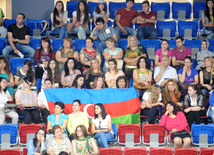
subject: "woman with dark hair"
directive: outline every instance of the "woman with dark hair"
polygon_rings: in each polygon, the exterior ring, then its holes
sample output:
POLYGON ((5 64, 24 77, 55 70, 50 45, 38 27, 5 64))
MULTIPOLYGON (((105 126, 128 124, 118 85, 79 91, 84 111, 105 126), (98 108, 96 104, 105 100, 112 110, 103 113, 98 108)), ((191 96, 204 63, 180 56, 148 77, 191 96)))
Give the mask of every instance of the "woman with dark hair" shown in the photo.
POLYGON ((32 119, 34 120, 35 124, 41 123, 40 113, 38 109, 38 103, 37 94, 36 92, 31 90, 30 87, 33 81, 32 81, 31 77, 25 77, 23 80, 23 89, 18 89, 16 92, 15 97, 15 101, 16 105, 20 106, 20 107, 17 111, 19 115, 24 116, 24 124, 30 124, 32 119))
POLYGON ((165 126, 168 131, 171 138, 174 142, 175 147, 180 148, 182 147, 182 141, 183 143, 183 148, 189 148, 191 143, 191 137, 188 130, 188 126, 186 118, 182 111, 177 112, 176 104, 174 102, 170 101, 166 103, 166 111, 164 115, 162 117, 159 123, 160 126, 165 126))
POLYGON ((85 126, 83 125, 78 125, 75 130, 75 134, 74 135, 75 139, 72 142, 73 155, 88 154, 98 155, 99 153, 97 145, 95 139, 90 136, 88 136, 87 130, 85 126))
POLYGON ((144 93, 147 89, 143 88, 143 87, 140 89, 141 88, 136 86, 146 86, 146 88, 149 88, 151 86, 152 76, 152 72, 147 68, 149 68, 148 64, 148 60, 144 57, 142 56, 141 58, 140 56, 137 62, 137 69, 134 69, 133 73, 133 77, 134 81, 133 85, 136 89, 139 97, 141 99, 144 93))
POLYGON ((81 89, 85 88, 84 81, 84 76, 80 74, 76 76, 72 84, 72 88, 76 88, 81 89))
POLYGON ((38 130, 37 131, 35 135, 35 138, 29 140, 27 147, 28 151, 28 155, 40 155, 44 152, 43 151, 47 150, 46 132, 43 128, 41 128, 38 130))
POLYGON ((99 0, 98 3, 96 10, 94 10, 93 15, 94 24, 96 27, 96 19, 100 17, 104 19, 105 23, 105 25, 108 25, 109 16, 110 14, 108 8, 107 10, 107 6, 104 0, 99 0))
POLYGON ((81 73, 77 68, 76 60, 73 58, 68 58, 64 65, 64 71, 62 71, 61 76, 61 83, 63 86, 64 87, 72 87, 73 82, 75 78, 78 74, 82 74, 81 73))
POLYGON ((27 76, 28 76, 29 78, 30 76, 33 81, 32 86, 35 86, 36 82, 33 69, 32 68, 32 62, 29 60, 25 60, 23 64, 23 68, 22 68, 17 71, 15 77, 14 75, 15 79, 15 86, 17 86, 17 89, 23 89, 23 78, 27 76))
POLYGON ((109 88, 116 88, 116 81, 117 77, 121 76, 125 76, 125 73, 124 75, 123 71, 117 69, 117 61, 113 58, 112 58, 108 60, 108 72, 105 73, 105 80, 108 87, 109 88))
POLYGON ((35 53, 34 57, 36 64, 35 73, 36 79, 39 78, 41 79, 43 74, 45 68, 46 70, 48 62, 51 59, 55 59, 55 54, 51 47, 50 39, 47 37, 43 37, 40 42, 40 49, 37 49, 35 53))
POLYGON ((121 89, 122 88, 128 88, 126 87, 127 85, 127 78, 124 76, 119 76, 116 81, 116 87, 121 89))
POLYGON ((213 18, 214 14, 214 4, 213 0, 206 0, 206 10, 203 11, 201 16, 202 20, 202 24, 205 29, 204 31, 206 35, 207 33, 207 39, 214 39, 214 22, 213 24, 214 20, 213 18))
POLYGON ((87 131, 89 127, 89 122, 87 114, 85 112, 81 112, 80 110, 81 106, 81 101, 79 100, 74 100, 73 103, 72 108, 73 106, 73 113, 69 114, 68 117, 68 122, 67 129, 69 133, 69 139, 72 140, 74 139, 75 131, 78 125, 84 125, 87 131))
POLYGON ((47 130, 48 132, 51 131, 53 126, 55 125, 59 125, 64 132, 65 133, 67 133, 66 129, 68 117, 69 116, 63 113, 65 106, 62 102, 56 102, 55 105, 54 111, 55 113, 51 115, 50 114, 47 118, 48 121, 47 126, 47 130))
POLYGON ((89 37, 85 39, 86 47, 87 48, 82 48, 82 50, 80 52, 80 61, 83 66, 82 65, 82 69, 83 75, 86 75, 87 71, 90 70, 90 62, 93 58, 97 58, 99 61, 101 65, 101 55, 99 51, 93 48, 94 42, 92 38, 90 37, 89 37))
POLYGON ((73 32, 76 33, 77 33, 79 39, 86 39, 86 33, 87 33, 91 32, 89 31, 88 22, 90 22, 90 15, 88 5, 86 2, 87 1, 82 0, 78 3, 77 10, 78 11, 74 11, 72 14, 73 20, 72 25, 73 23, 73 32))
POLYGON ((92 131, 91 131, 98 143, 100 147, 108 148, 108 145, 107 140, 110 139, 114 138, 114 134, 112 130, 112 125, 111 116, 107 114, 106 115, 105 109, 103 105, 104 104, 98 103, 94 106, 94 110, 95 114, 94 118, 92 118, 92 128, 91 126, 92 131))
POLYGON ((105 88, 105 82, 103 77, 101 76, 99 76, 95 78, 93 84, 93 88, 96 89, 100 89, 105 88))
POLYGON ((42 89, 44 86, 44 82, 46 78, 51 79, 53 82, 53 88, 58 88, 60 83, 60 74, 58 62, 54 59, 52 59, 48 61, 48 65, 47 70, 43 73, 42 80, 42 89))

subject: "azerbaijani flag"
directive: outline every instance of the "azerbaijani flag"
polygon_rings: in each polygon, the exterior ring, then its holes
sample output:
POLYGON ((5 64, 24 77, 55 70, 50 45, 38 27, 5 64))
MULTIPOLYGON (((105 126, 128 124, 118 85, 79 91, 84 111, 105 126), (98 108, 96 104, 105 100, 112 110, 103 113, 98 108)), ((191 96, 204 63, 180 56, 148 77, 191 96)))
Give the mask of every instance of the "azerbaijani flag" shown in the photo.
POLYGON ((94 116, 94 105, 98 103, 102 103, 104 106, 107 114, 109 114, 112 118, 112 123, 115 123, 117 126, 119 123, 126 124, 133 124, 140 123, 140 113, 141 105, 136 91, 134 87, 130 88, 124 89, 120 89, 110 88, 96 90, 94 89, 86 89, 66 88, 48 89, 44 90, 44 91, 47 101, 49 108, 50 113, 53 114, 54 112, 54 103, 57 101, 63 102, 65 105, 64 113, 69 114, 73 112, 72 105, 73 101, 77 99, 81 100, 81 111, 82 111, 86 112, 89 118, 95 117, 94 116))

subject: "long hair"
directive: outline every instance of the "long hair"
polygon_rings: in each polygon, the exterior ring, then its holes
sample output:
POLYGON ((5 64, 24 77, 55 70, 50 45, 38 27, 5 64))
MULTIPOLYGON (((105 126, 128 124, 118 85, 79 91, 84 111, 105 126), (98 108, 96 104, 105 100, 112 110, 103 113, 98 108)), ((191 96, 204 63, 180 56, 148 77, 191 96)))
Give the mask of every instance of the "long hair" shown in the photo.
POLYGON ((69 60, 73 60, 74 64, 73 70, 74 72, 76 68, 77 70, 77 66, 75 58, 68 58, 64 65, 65 75, 65 77, 69 75, 70 75, 68 66, 68 62, 69 60))
POLYGON ((54 25, 59 25, 60 23, 60 22, 56 20, 56 16, 60 17, 59 16, 59 13, 56 7, 57 4, 60 3, 62 4, 61 14, 62 13, 63 15, 64 11, 64 5, 62 1, 57 1, 55 5, 55 7, 53 13, 53 25, 56 26, 54 25))
MULTIPOLYGON (((94 106, 94 110, 95 112, 95 107, 98 106, 99 106, 102 111, 101 113, 102 119, 105 119, 107 114, 106 114, 104 105, 102 103, 98 103, 94 106)), ((94 113, 95 120, 98 116, 98 115, 94 113)))
MULTIPOLYGON (((84 76, 80 74, 76 75, 76 76, 72 84, 72 87, 77 88, 78 88, 78 82, 77 82, 79 78, 84 78, 84 76)), ((83 85, 82 84, 81 89, 85 88, 84 82, 83 85)))
POLYGON ((49 53, 54 52, 51 47, 50 39, 47 37, 43 37, 42 39, 41 37, 40 46, 40 51, 44 51, 43 47, 42 46, 42 41, 48 42, 48 52, 51 52, 49 53))
MULTIPOLYGON (((214 0, 206 0, 206 10, 205 8, 204 12, 209 21, 210 22, 211 22, 210 13, 207 3, 210 1, 214 2, 212 1, 214 0)), ((213 12, 212 10, 212 15, 214 15, 214 7, 212 8, 213 12)))
MULTIPOLYGON (((7 79, 3 77, 0 77, 0 83, 4 80, 8 81, 7 80, 7 79)), ((3 92, 6 93, 7 89, 5 89, 7 88, 3 89, 3 92)), ((0 92, 2 88, 1 89, 1 84, 0 87, 0 92)))
MULTIPOLYGON (((119 72, 117 68, 117 61, 113 58, 112 58, 108 60, 108 64, 111 62, 115 63, 113 64, 116 65, 114 71, 115 71, 115 75, 119 72)), ((109 73, 110 71, 110 69, 108 68, 109 73)))
MULTIPOLYGON (((38 141, 37 136, 38 132, 41 130, 44 131, 44 137, 46 140, 46 131, 42 128, 40 128, 40 129, 39 128, 35 134, 35 138, 33 140, 33 144, 35 149, 37 146, 38 141)), ((41 142, 40 145, 41 147, 41 142)))
POLYGON ((81 17, 81 13, 79 7, 81 2, 82 4, 83 2, 84 8, 84 17, 83 24, 84 24, 89 21, 89 10, 88 5, 85 1, 81 0, 78 4, 77 9, 77 21, 79 22, 81 17))
POLYGON ((176 97, 177 98, 178 98, 178 94, 179 90, 178 86, 175 80, 171 79, 169 79, 166 84, 163 92, 165 94, 165 98, 167 101, 171 101, 170 92, 168 88, 168 83, 171 82, 172 82, 175 88, 174 92, 176 97))
POLYGON ((52 79, 54 83, 59 83, 60 81, 60 73, 59 66, 58 62, 54 59, 50 59, 48 62, 47 71, 47 78, 48 78, 52 79), (55 62, 55 69, 54 78, 50 67, 50 62, 53 61, 55 62))
MULTIPOLYGON (((10 69, 9 68, 9 63, 7 59, 5 57, 1 56, 0 57, 0 61, 3 60, 6 65, 5 66, 4 70, 9 77, 12 73, 10 69)), ((1 71, 0 74, 2 74, 1 71)))
POLYGON ((104 5, 103 11, 106 13, 107 11, 107 7, 105 3, 98 3, 97 7, 95 11, 97 14, 100 14, 100 10, 99 5, 102 4, 104 5))
POLYGON ((83 133, 85 139, 88 135, 86 127, 83 125, 78 125, 75 130, 74 139, 78 139, 79 138, 77 134, 77 129, 80 128, 81 128, 81 129, 83 133))
POLYGON ((130 41, 131 37, 135 38, 137 41, 137 37, 134 35, 129 35, 127 39, 128 43, 127 47, 130 47, 130 41))
POLYGON ((32 62, 29 60, 25 60, 23 64, 23 65, 27 65, 29 69, 27 72, 26 76, 28 76, 32 78, 32 80, 33 82, 35 78, 33 69, 32 68, 32 62))
POLYGON ((199 89, 197 85, 191 85, 187 88, 192 87, 192 89, 196 91, 196 95, 198 96, 202 95, 203 97, 203 105, 205 106, 207 103, 207 97, 202 93, 201 89, 199 89))
POLYGON ((159 87, 160 89, 160 86, 156 84, 154 85, 152 85, 149 89, 148 88, 146 92, 150 92, 151 94, 150 93, 151 103, 150 104, 156 103, 158 101, 159 95, 157 95, 157 91, 159 87))
POLYGON ((101 76, 97 76, 94 80, 93 88, 96 89, 98 80, 100 78, 102 78, 103 82, 102 88, 105 88, 105 82, 104 77, 100 75, 101 76))
MULTIPOLYGON (((96 61, 98 63, 96 64, 101 64, 100 63, 98 59, 95 57, 91 59, 90 62, 90 67, 91 65, 90 72, 93 73, 94 71, 92 65, 92 61, 96 61)), ((100 68, 100 65, 98 65, 98 66, 98 70, 100 74, 103 74, 100 68)))
POLYGON ((137 68, 140 68, 140 63, 141 59, 144 59, 146 65, 145 68, 148 69, 149 69, 149 64, 147 58, 146 58, 143 56, 139 57, 139 58, 137 62, 137 68))
POLYGON ((212 72, 214 68, 214 62, 213 58, 208 56, 209 57, 205 57, 204 60, 204 62, 207 58, 212 64, 211 68, 211 72, 210 85, 214 84, 213 83, 213 78, 212 80, 213 76, 213 73, 212 72))

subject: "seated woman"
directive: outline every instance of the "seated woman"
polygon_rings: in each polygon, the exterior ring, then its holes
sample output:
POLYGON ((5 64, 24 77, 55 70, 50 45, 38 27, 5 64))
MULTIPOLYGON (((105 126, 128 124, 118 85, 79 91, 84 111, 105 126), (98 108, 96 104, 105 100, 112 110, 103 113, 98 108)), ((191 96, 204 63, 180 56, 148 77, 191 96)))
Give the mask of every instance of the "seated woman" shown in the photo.
POLYGON ((93 48, 94 42, 92 38, 91 37, 87 37, 89 38, 86 38, 85 42, 86 44, 86 48, 82 48, 82 50, 80 52, 80 61, 83 66, 82 67, 82 72, 84 76, 86 75, 87 71, 89 71, 91 66, 90 65, 90 61, 94 58, 96 57, 99 61, 101 65, 101 55, 99 51, 93 48))
POLYGON ((72 84, 72 88, 76 88, 81 89, 85 88, 84 80, 84 76, 80 74, 76 76, 73 83, 72 84))
POLYGON ((104 19, 106 27, 108 24, 109 16, 110 14, 108 8, 107 10, 107 5, 106 5, 104 0, 99 0, 98 3, 96 10, 94 10, 93 15, 93 19, 95 27, 96 25, 96 19, 100 17, 104 19))
POLYGON ((105 40, 107 48, 104 50, 103 54, 105 61, 105 63, 103 67, 103 71, 105 74, 108 70, 107 66, 106 65, 107 61, 110 59, 115 58, 113 59, 117 60, 117 65, 118 63, 117 69, 122 70, 123 62, 122 58, 123 56, 123 50, 120 48, 115 47, 115 40, 112 38, 110 37, 105 40))
POLYGON ((34 58, 36 63, 35 73, 36 79, 39 78, 41 79, 43 74, 45 68, 46 70, 48 63, 48 61, 51 59, 55 59, 55 52, 52 50, 51 45, 50 39, 47 37, 43 37, 42 39, 41 37, 40 45, 40 49, 37 49, 35 52, 34 58))
POLYGON ((160 86, 156 85, 152 85, 144 94, 142 98, 141 109, 141 115, 146 116, 146 123, 149 124, 155 124, 155 118, 158 113, 158 107, 159 105, 164 106, 163 102, 162 104, 161 101, 162 100, 160 86))
POLYGON ((48 61, 48 65, 47 70, 43 73, 42 82, 42 89, 44 86, 44 82, 46 78, 51 79, 52 79, 53 83, 53 88, 58 88, 60 83, 60 74, 58 62, 54 59, 52 59, 48 61))
POLYGON ((93 58, 90 62, 91 69, 88 71, 85 77, 85 83, 87 88, 89 88, 93 89, 94 81, 95 78, 99 76, 103 76, 103 73, 100 68, 100 63, 98 59, 97 58, 93 58))
POLYGON ((127 87, 127 78, 124 76, 119 76, 116 80, 116 87, 120 89, 128 88, 127 87))
POLYGON ((73 155, 85 154, 89 154, 98 155, 99 153, 97 145, 94 139, 90 136, 88 136, 87 130, 85 126, 83 125, 78 125, 75 130, 74 136, 75 138, 72 142, 73 155))
POLYGON ((201 90, 205 96, 213 89, 214 75, 213 68, 214 70, 214 62, 213 58, 209 57, 205 57, 207 58, 204 58, 204 63, 205 69, 203 69, 200 73, 200 83, 202 86, 201 90))
POLYGON ((137 69, 134 69, 133 73, 133 77, 134 81, 133 86, 135 86, 136 89, 138 94, 138 97, 141 99, 145 91, 146 91, 149 86, 150 88, 152 79, 152 72, 147 68, 149 68, 148 64, 148 60, 144 57, 139 57, 139 58, 137 62, 137 69), (140 89, 136 86, 140 86, 138 85, 145 85, 143 86, 147 87, 146 89, 144 88, 143 90, 142 88, 140 89))
POLYGON ((51 139, 48 143, 48 151, 47 153, 51 155, 58 155, 62 152, 64 151, 70 155, 72 155, 72 148, 71 143, 68 138, 64 138, 62 137, 62 133, 64 129, 62 130, 60 126, 58 125, 54 125, 52 129, 52 132, 54 136, 55 137, 51 139))
POLYGON ((100 89, 105 88, 105 82, 103 77, 101 76, 99 76, 95 78, 93 84, 93 88, 96 89, 100 89))
POLYGON ((36 82, 33 69, 32 68, 32 62, 29 60, 25 60, 23 64, 23 68, 22 68, 17 71, 15 77, 14 75, 15 79, 15 86, 17 86, 17 89, 23 89, 23 78, 27 76, 31 77, 31 78, 33 81, 32 86, 35 86, 36 82))
POLYGON ((38 155, 42 155, 43 151, 45 151, 46 150, 47 152, 47 146, 46 135, 46 131, 42 128, 41 128, 38 130, 37 131, 35 135, 35 138, 29 140, 27 147, 28 153, 28 155, 33 155, 31 154, 38 155))
POLYGON ((127 78, 130 79, 131 79, 133 74, 133 70, 137 68, 137 64, 138 58, 142 56, 148 59, 148 55, 146 50, 143 45, 139 45, 137 39, 138 38, 134 35, 129 35, 127 39, 128 41, 128 45, 124 52, 124 57, 123 59, 126 64, 125 67, 125 73, 127 78))
POLYGON ((0 78, 0 124, 4 124, 5 120, 5 116, 10 116, 8 117, 12 118, 12 124, 17 124, 18 122, 19 117, 18 114, 14 111, 7 109, 9 110, 5 111, 5 105, 6 105, 8 101, 13 101, 13 97, 10 94, 8 90, 6 90, 7 84, 7 80, 5 78, 1 77, 0 78))
POLYGON ((117 69, 117 61, 113 58, 112 58, 108 60, 108 72, 105 73, 105 78, 108 88, 116 88, 116 79, 120 76, 125 76, 125 73, 124 75, 123 71, 117 69))
POLYGON ((191 143, 191 137, 187 128, 188 126, 186 118, 183 112, 177 112, 177 108, 175 103, 171 101, 168 101, 166 105, 166 111, 164 115, 162 117, 159 123, 160 126, 165 126, 168 131, 171 138, 174 142, 175 147, 180 148, 182 147, 182 141, 183 143, 183 148, 189 148, 191 143))
POLYGON ((211 117, 211 119, 214 124, 214 94, 213 91, 210 95, 209 100, 210 105, 207 111, 207 115, 210 119, 211 117))
POLYGON ((62 72, 64 68, 64 64, 67 60, 69 58, 75 58, 78 62, 79 60, 79 56, 78 52, 74 49, 72 47, 72 43, 71 38, 67 37, 68 38, 64 38, 63 41, 63 47, 58 49, 56 53, 56 58, 57 62, 59 62, 60 73, 61 72, 62 72))
POLYGON ((23 80, 23 89, 20 89, 16 91, 15 98, 16 105, 20 106, 20 107, 17 111, 19 115, 24 116, 24 124, 30 124, 32 119, 34 120, 35 124, 41 123, 40 113, 38 109, 38 103, 37 94, 36 92, 31 90, 30 87, 33 81, 32 81, 31 77, 25 77, 23 80))
POLYGON ((65 107, 63 103, 61 102, 56 102, 55 105, 54 111, 55 113, 51 115, 50 114, 47 118, 48 121, 47 126, 47 131, 50 132, 52 130, 53 126, 58 125, 59 125, 63 132, 64 130, 64 133, 67 133, 66 128, 67 127, 68 115, 67 115, 63 113, 62 113, 65 107))
POLYGON ((161 59, 163 55, 168 55, 170 59, 170 64, 171 62, 172 56, 172 52, 168 49, 169 45, 168 41, 164 39, 164 40, 161 41, 161 49, 158 49, 155 54, 155 66, 161 66, 161 59))
POLYGON ((73 58, 68 58, 64 65, 64 71, 62 71, 61 76, 61 83, 63 86, 64 87, 72 87, 73 82, 76 76, 77 75, 82 73, 77 69, 77 67, 76 60, 73 58))
POLYGON ((184 112, 188 114, 188 119, 189 127, 191 128, 192 123, 195 122, 195 124, 200 124, 200 117, 202 116, 206 116, 206 112, 204 107, 205 107, 207 102, 206 99, 201 92, 197 87, 197 85, 193 85, 188 87, 188 93, 185 97, 185 101, 184 104, 185 108, 184 112))
POLYGON ((111 116, 106 114, 105 109, 103 105, 104 104, 98 103, 94 106, 94 118, 92 118, 92 128, 91 126, 92 131, 91 131, 98 143, 100 147, 108 148, 108 144, 107 141, 108 139, 112 139, 114 138, 114 134, 112 130, 112 125, 111 116))
POLYGON ((198 71, 195 69, 191 68, 192 66, 192 60, 190 56, 186 56, 184 60, 184 67, 178 71, 178 77, 179 81, 178 84, 180 88, 181 93, 185 96, 186 96, 188 87, 190 85, 197 85, 199 82, 198 75, 198 71))
POLYGON ((81 112, 80 110, 81 106, 81 104, 80 100, 74 100, 73 103, 72 108, 73 106, 73 113, 69 114, 68 116, 68 120, 67 129, 69 133, 69 139, 72 140, 74 139, 75 131, 78 125, 84 125, 84 127, 85 127, 87 131, 89 127, 89 122, 87 114, 85 112, 81 112))

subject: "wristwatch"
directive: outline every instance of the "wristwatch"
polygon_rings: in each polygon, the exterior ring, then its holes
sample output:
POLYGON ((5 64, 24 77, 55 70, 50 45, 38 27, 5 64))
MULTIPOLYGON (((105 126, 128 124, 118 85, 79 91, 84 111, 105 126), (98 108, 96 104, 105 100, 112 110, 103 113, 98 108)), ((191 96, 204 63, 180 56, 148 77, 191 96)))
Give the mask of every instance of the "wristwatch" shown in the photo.
POLYGON ((144 23, 146 20, 146 18, 144 18, 144 23))
POLYGON ((18 40, 20 39, 16 39, 16 43, 18 43, 18 40))

